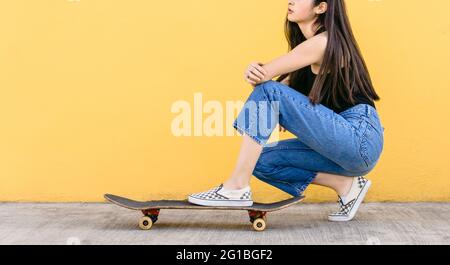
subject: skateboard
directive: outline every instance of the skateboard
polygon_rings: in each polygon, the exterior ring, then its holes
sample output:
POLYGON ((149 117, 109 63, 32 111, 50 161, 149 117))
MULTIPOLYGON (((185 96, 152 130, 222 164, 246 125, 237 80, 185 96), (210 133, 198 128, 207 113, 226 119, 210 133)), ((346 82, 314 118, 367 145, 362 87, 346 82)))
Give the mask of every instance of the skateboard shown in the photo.
POLYGON ((272 203, 260 203, 254 202, 252 206, 202 206, 190 203, 186 200, 165 200, 141 201, 137 201, 111 194, 105 194, 104 198, 108 201, 119 206, 129 209, 141 211, 144 215, 139 222, 139 227, 143 230, 149 230, 157 221, 161 209, 175 209, 198 210, 244 210, 248 211, 250 221, 254 230, 259 231, 265 230, 266 226, 266 216, 267 212, 277 211, 300 202, 306 197, 301 196, 290 198, 285 200, 272 203))

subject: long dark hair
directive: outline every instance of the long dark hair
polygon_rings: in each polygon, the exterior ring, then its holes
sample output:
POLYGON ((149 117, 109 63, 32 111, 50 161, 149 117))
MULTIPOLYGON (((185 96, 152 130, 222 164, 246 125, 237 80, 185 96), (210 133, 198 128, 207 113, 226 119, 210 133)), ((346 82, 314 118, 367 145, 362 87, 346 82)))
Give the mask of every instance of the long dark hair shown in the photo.
MULTIPOLYGON (((319 103, 323 100, 339 107, 339 99, 355 104, 354 97, 355 93, 359 93, 368 98, 374 100, 380 99, 373 87, 371 79, 366 65, 352 31, 347 14, 344 0, 313 0, 314 7, 318 5, 322 2, 327 2, 328 7, 326 12, 319 15, 314 25, 317 29, 315 35, 327 30, 328 38, 325 54, 318 74, 308 96, 313 104, 319 103), (331 78, 326 78, 328 73, 331 78)), ((286 17, 285 28, 285 35, 289 44, 289 50, 291 50, 306 39, 299 27, 297 23, 289 21, 286 17)), ((292 87, 299 86, 303 76, 308 69, 306 67, 290 73, 282 75, 276 81, 281 81, 289 75, 290 79, 289 84, 292 87)))

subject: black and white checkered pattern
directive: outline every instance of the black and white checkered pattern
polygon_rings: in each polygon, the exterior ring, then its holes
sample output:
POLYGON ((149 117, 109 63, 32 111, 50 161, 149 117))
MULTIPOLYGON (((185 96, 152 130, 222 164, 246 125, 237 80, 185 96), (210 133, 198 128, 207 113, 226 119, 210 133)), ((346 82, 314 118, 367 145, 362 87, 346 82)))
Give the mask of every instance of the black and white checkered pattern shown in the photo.
POLYGON ((247 207, 253 205, 253 201, 251 198, 252 195, 250 187, 246 188, 241 191, 225 191, 223 184, 211 189, 204 192, 196 193, 189 195, 188 200, 191 203, 198 205, 216 207, 222 206, 227 207, 235 206, 238 207, 247 207))
POLYGON ((251 200, 251 194, 252 196, 251 191, 251 190, 246 192, 239 198, 242 200, 251 200))
POLYGON ((363 188, 365 184, 367 181, 368 180, 361 176, 358 176, 358 182, 359 188, 363 188))
POLYGON ((344 204, 342 200, 338 195, 339 199, 338 202, 340 205, 340 210, 337 212, 331 214, 329 215, 335 216, 339 216, 348 215, 350 212, 353 206, 356 199, 351 200, 351 201, 346 204, 344 204))
MULTIPOLYGON (((227 197, 218 193, 218 191, 222 189, 223 188, 223 184, 220 185, 207 191, 198 193, 191 194, 190 196, 193 197, 204 200, 224 200, 231 199, 227 197)), ((243 200, 251 200, 252 198, 252 194, 251 190, 244 192, 240 198, 238 199, 243 200)))
POLYGON ((224 200, 228 199, 228 198, 224 196, 217 193, 223 186, 223 184, 220 185, 207 191, 198 193, 191 194, 190 196, 193 197, 204 200, 224 200))
MULTIPOLYGON (((337 212, 331 213, 330 216, 345 216, 349 215, 352 209, 355 204, 357 198, 355 198, 351 199, 348 203, 345 204, 340 196, 338 196, 339 198, 337 202, 339 203, 340 207, 339 211, 337 212)), ((361 176, 358 176, 357 178, 358 184, 358 188, 361 190, 364 186, 368 180, 361 176)), ((359 194, 359 193, 360 192, 356 193, 359 194)))

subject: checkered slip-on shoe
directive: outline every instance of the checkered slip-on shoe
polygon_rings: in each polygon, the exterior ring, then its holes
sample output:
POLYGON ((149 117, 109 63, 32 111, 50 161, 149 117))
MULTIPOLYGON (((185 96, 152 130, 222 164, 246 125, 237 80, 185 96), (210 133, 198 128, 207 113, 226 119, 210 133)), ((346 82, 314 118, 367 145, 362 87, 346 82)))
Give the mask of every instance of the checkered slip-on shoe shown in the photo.
POLYGON ((222 183, 220 185, 214 188, 204 192, 196 193, 189 195, 188 200, 191 203, 204 206, 236 206, 240 207, 245 206, 253 206, 252 195, 251 190, 249 186, 243 189, 237 190, 225 190, 222 183))
POLYGON ((349 221, 353 219, 368 190, 371 185, 371 181, 361 176, 353 178, 353 182, 349 192, 345 197, 345 201, 339 196, 338 202, 340 205, 340 211, 333 213, 328 216, 329 221, 349 221))

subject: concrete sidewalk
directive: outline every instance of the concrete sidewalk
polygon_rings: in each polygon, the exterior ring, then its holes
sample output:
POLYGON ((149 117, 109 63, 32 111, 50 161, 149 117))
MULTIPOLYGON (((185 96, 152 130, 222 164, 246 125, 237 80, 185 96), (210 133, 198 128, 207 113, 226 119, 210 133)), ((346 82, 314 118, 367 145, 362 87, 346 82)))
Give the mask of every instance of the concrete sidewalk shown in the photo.
POLYGON ((373 244, 450 244, 450 203, 366 203, 362 205, 357 216, 352 222, 336 223, 326 221, 327 213, 337 209, 337 204, 314 204, 306 203, 297 205, 272 213, 268 213, 267 227, 264 232, 253 231, 246 211, 174 210, 161 210, 158 222, 148 231, 140 230, 137 225, 141 213, 105 203, 0 203, 0 244, 373 244))

